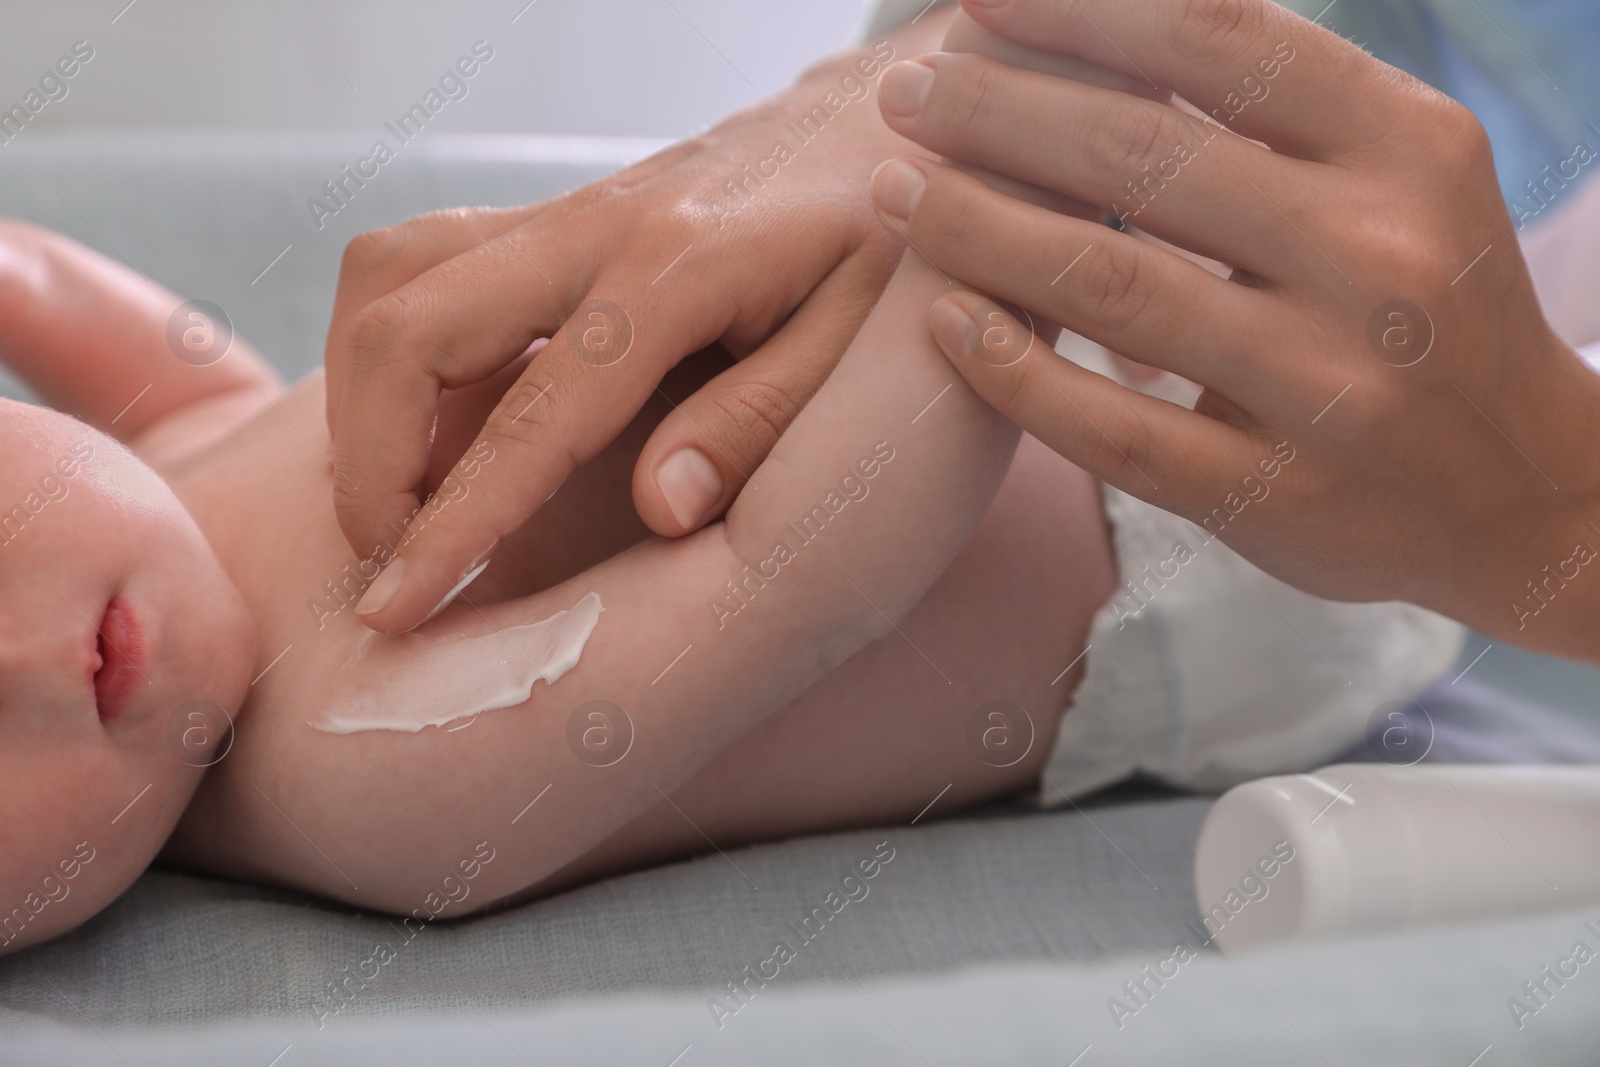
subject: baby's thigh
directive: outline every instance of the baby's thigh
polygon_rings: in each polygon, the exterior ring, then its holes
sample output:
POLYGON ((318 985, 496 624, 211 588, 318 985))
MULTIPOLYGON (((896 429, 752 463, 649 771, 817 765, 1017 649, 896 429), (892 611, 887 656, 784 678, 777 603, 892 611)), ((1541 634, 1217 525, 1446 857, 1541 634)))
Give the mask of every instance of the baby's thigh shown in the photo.
MULTIPOLYGON (((1058 722, 1083 670, 1082 652, 1093 614, 1111 593, 1116 571, 1095 480, 1032 438, 1024 435, 1009 473, 973 538, 894 633, 868 646, 793 702, 726 749, 665 803, 635 820, 567 870, 546 891, 612 873, 707 850, 708 836, 719 848, 802 833, 911 820, 938 795, 929 817, 1029 787, 1036 782, 1053 743, 1058 722), (1025 709, 1034 734, 1024 756, 1009 764, 972 737, 997 724, 978 710, 989 701, 1006 701, 1025 709)), ((1011 712, 1012 738, 1026 730, 1011 712)))

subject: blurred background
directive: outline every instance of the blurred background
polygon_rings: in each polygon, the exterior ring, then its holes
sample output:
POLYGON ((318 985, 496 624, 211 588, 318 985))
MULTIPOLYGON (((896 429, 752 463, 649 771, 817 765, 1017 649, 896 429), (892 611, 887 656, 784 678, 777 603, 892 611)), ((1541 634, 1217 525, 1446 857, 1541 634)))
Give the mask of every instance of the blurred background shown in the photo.
MULTIPOLYGON (((95 59, 32 124, 40 134, 119 129, 282 131, 373 135, 417 101, 474 41, 485 41, 496 58, 437 119, 432 134, 529 134, 678 139, 786 86, 802 68, 852 40, 870 14, 868 0, 256 0, 0 0, 0 110, 17 103, 76 41, 88 41, 95 59)), ((1569 160, 1577 139, 1600 140, 1600 0, 1281 0, 1468 104, 1491 130, 1500 160, 1500 176, 1508 198, 1526 194, 1545 166, 1569 160)))
MULTIPOLYGON (((291 380, 319 366, 340 252, 353 235, 439 208, 528 203, 595 180, 787 87, 802 69, 852 42, 870 14, 865 0, 35 0, 0 0, 0 212, 57 229, 184 295, 221 305, 243 335, 277 360, 291 380), (309 211, 343 165, 354 165, 381 138, 397 155, 335 218, 309 211), (424 131, 409 144, 390 129, 431 91, 440 93, 424 131), (479 43, 491 59, 440 92, 440 81, 479 43), (24 101, 33 113, 23 123, 7 116, 24 101)), ((31 399, 31 392, 0 366, 0 395, 31 399)))
MULTIPOLYGON (((594 180, 787 87, 803 68, 857 40, 876 4, 855 0, 0 0, 0 214, 30 219, 67 234, 190 298, 211 300, 294 378, 319 365, 341 250, 353 235, 435 209, 530 203, 594 180), (396 158, 342 201, 327 190, 383 139, 396 158), (432 115, 414 138, 394 128, 432 93, 432 115), (458 79, 454 68, 478 46, 474 76, 458 79)), ((1489 128, 1507 206, 1520 223, 1564 201, 1600 160, 1600 0, 1280 0, 1468 104, 1489 128)), ((0 369, 0 394, 28 393, 0 369)), ((914 12, 921 0, 894 0, 914 12)))
POLYGON ((495 57, 469 85, 469 94, 438 116, 438 132, 580 134, 679 139, 788 84, 803 67, 847 43, 865 20, 866 0, 625 0, 604 3, 576 0, 213 0, 3 0, 0 11, 0 109, 16 103, 75 41, 86 40, 95 57, 68 85, 68 96, 50 104, 33 125, 56 132, 125 128, 339 131, 374 131, 416 102, 474 41, 484 40, 495 57))

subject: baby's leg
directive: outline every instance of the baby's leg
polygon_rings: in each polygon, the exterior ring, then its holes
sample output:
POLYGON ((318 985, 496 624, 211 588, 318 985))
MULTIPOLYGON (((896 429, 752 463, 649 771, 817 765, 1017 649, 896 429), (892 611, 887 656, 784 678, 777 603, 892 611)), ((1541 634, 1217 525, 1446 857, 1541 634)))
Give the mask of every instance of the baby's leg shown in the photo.
POLYGON ((1058 722, 1083 670, 1082 651, 1092 617, 1114 585, 1114 560, 1094 478, 1026 435, 1000 492, 971 540, 898 630, 870 645, 778 713, 752 730, 663 802, 619 830, 604 843, 522 897, 542 895, 606 875, 681 858, 719 848, 850 826, 909 822, 938 796, 927 818, 1035 785, 1052 746, 1058 722), (999 768, 979 759, 966 739, 973 712, 989 700, 1010 700, 1027 711, 1035 733, 1025 758, 999 768))

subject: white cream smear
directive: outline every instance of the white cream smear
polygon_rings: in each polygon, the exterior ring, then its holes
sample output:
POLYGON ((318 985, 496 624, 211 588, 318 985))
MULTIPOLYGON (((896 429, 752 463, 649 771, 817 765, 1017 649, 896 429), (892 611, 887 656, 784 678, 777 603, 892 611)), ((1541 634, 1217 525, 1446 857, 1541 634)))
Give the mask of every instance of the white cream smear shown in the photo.
POLYGON ((537 680, 553 683, 576 666, 604 608, 600 596, 591 590, 572 607, 536 623, 506 628, 481 636, 369 633, 340 671, 338 687, 342 697, 310 726, 339 735, 371 730, 414 731, 527 701, 537 680))

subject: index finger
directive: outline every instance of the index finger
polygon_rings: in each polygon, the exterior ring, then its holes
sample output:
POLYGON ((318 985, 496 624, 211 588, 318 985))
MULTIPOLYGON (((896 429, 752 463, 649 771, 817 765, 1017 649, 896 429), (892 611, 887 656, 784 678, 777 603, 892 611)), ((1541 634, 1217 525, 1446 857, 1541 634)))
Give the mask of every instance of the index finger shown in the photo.
POLYGON ((1033 47, 1069 53, 1157 85, 1169 85, 1211 120, 1289 154, 1312 159, 1370 144, 1378 134, 1395 130, 1404 101, 1388 89, 1396 72, 1340 36, 1267 0, 963 0, 963 7, 974 20, 1001 35, 1033 47), (1352 94, 1360 97, 1362 107, 1350 107, 1352 94))
POLYGON ((503 236, 549 206, 547 201, 512 209, 465 208, 431 212, 382 229, 363 232, 350 241, 343 254, 325 349, 326 409, 329 432, 334 435, 345 382, 346 360, 353 326, 362 310, 442 263, 498 236, 503 236))
POLYGON ((620 434, 654 392, 666 368, 722 333, 728 323, 688 300, 651 297, 648 276, 599 279, 595 292, 615 293, 615 299, 590 297, 552 338, 492 410, 476 440, 425 507, 411 519, 393 559, 366 592, 356 611, 370 628, 389 633, 413 628, 444 609, 484 568, 498 542, 522 526, 576 469, 595 457, 620 434))
POLYGON ((362 310, 354 319, 346 345, 343 392, 336 415, 334 504, 342 530, 358 553, 391 541, 416 509, 415 491, 428 467, 441 390, 466 386, 488 378, 525 351, 536 338, 554 334, 578 299, 589 273, 588 265, 563 259, 560 252, 574 242, 553 240, 525 249, 521 230, 506 238, 478 245, 436 266, 362 310))

